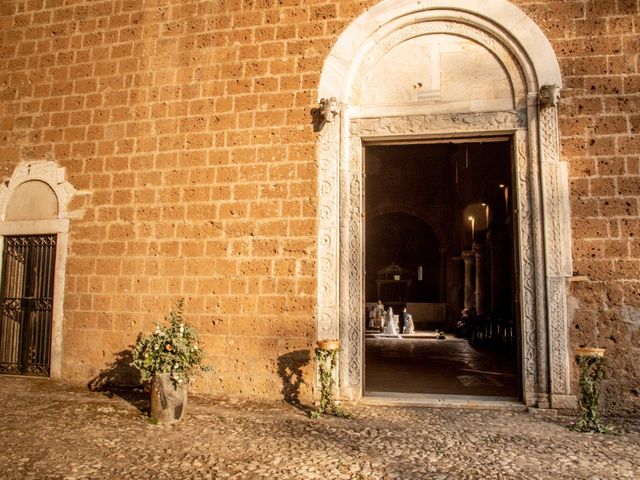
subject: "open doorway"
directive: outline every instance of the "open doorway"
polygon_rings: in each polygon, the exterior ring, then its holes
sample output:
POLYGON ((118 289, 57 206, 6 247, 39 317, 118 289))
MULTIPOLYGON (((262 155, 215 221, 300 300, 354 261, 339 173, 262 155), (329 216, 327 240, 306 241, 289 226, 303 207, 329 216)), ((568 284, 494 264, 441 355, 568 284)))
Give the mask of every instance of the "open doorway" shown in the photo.
POLYGON ((512 165, 512 144, 508 137, 472 139, 459 139, 443 142, 406 144, 370 144, 365 146, 365 335, 365 394, 381 393, 455 395, 516 399, 520 397, 518 358, 519 344, 516 269, 513 252, 512 165))

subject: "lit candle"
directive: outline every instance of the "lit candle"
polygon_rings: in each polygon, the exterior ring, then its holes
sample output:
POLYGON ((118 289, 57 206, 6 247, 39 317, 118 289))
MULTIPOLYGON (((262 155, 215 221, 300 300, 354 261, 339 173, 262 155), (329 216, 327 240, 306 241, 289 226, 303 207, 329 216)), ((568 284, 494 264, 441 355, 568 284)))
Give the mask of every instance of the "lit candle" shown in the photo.
POLYGON ((502 184, 500 184, 499 187, 500 188, 504 190, 505 208, 505 214, 508 218, 508 188, 506 185, 502 184))
POLYGON ((489 230, 489 205, 485 203, 480 204, 485 207, 485 229, 489 230))
POLYGON ((418 281, 422 281, 423 279, 423 268, 421 264, 420 266, 418 266, 417 274, 418 278, 418 281))
POLYGON ((506 185, 504 189, 505 205, 505 213, 507 217, 509 216, 508 205, 509 193, 509 189, 506 185))
POLYGON ((472 243, 474 242, 475 226, 475 219, 473 216, 469 216, 468 219, 470 221, 471 225, 471 239, 472 243))

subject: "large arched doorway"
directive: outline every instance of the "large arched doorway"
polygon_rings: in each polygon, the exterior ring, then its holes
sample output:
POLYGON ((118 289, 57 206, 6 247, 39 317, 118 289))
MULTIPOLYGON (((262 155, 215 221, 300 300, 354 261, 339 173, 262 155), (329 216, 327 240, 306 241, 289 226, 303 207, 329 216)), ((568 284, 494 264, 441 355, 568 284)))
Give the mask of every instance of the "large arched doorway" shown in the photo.
POLYGON ((556 105, 561 80, 557 61, 550 45, 538 27, 521 10, 505 0, 489 0, 481 3, 452 0, 411 3, 386 0, 362 15, 342 34, 325 63, 319 89, 323 117, 318 148, 320 170, 318 304, 318 337, 340 337, 344 344, 339 365, 340 395, 353 400, 362 397, 365 305, 363 194, 363 146, 379 143, 419 144, 486 141, 497 139, 510 145, 512 188, 515 280, 513 290, 519 306, 515 319, 521 341, 519 356, 522 400, 528 405, 566 407, 576 402, 569 392, 569 361, 566 327, 566 277, 571 276, 567 167, 559 158, 556 105))

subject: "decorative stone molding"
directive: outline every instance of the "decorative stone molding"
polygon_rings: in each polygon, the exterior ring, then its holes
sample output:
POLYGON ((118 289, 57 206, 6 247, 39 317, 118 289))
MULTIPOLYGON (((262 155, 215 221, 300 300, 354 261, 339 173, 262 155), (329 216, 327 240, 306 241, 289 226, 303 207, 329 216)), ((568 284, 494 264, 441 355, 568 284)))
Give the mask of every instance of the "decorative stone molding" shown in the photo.
POLYGON ((411 135, 426 136, 436 134, 455 134, 480 132, 489 133, 522 128, 526 127, 526 110, 519 111, 459 113, 430 115, 410 115, 387 117, 352 119, 350 123, 350 135, 369 138, 396 136, 406 137, 411 135))
POLYGON ((320 98, 330 97, 326 92, 339 92, 335 98, 341 107, 337 116, 331 111, 330 102, 325 101, 325 111, 332 119, 321 132, 318 147, 319 177, 318 338, 341 338, 343 345, 339 365, 340 396, 355 400, 363 394, 364 320, 362 193, 362 145, 364 141, 389 141, 460 137, 475 138, 498 135, 513 139, 513 197, 515 220, 519 329, 521 333, 522 397, 525 404, 540 407, 568 406, 576 402, 569 389, 565 277, 571 270, 566 167, 559 157, 556 105, 559 91, 539 85, 561 85, 559 66, 549 43, 540 30, 525 14, 505 0, 429 0, 425 2, 401 2, 386 0, 362 15, 343 33, 326 61, 319 89, 320 98), (513 109, 496 111, 489 109, 466 112, 441 112, 428 105, 414 105, 401 114, 392 114, 384 106, 364 109, 359 90, 370 68, 400 42, 417 35, 427 35, 435 33, 459 35, 478 43, 495 55, 504 68, 512 85, 513 109))
POLYGON ((340 131, 340 122, 333 122, 323 129, 318 149, 319 155, 319 167, 321 179, 319 185, 320 198, 318 208, 320 218, 318 248, 318 338, 339 338, 338 317, 338 281, 340 240, 339 231, 339 186, 338 169, 340 162, 340 151, 333 146, 339 145, 340 131))

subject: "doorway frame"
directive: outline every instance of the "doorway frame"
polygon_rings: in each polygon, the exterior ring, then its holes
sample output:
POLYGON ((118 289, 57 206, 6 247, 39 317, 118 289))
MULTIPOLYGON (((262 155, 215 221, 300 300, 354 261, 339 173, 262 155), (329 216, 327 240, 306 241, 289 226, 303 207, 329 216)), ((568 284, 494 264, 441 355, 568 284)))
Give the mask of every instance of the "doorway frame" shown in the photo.
MULTIPOLYGON (((51 345, 49 378, 58 379, 62 377, 64 301, 65 287, 65 276, 69 239, 70 219, 82 217, 82 210, 69 210, 72 198, 79 192, 66 180, 66 169, 61 167, 56 162, 45 160, 39 161, 21 162, 16 166, 11 177, 7 183, 0 185, 0 251, 4 250, 4 237, 19 235, 57 235, 57 243, 55 261, 51 333, 51 345), (58 204, 56 218, 36 220, 6 221, 6 213, 8 205, 19 186, 29 181, 39 181, 48 185, 54 191, 58 204)), ((0 255, 0 272, 2 268, 2 259, 0 255)))
POLYGON ((360 399, 364 392, 364 332, 362 327, 364 296, 362 142, 398 141, 409 142, 501 135, 513 137, 513 163, 515 260, 518 271, 520 318, 522 400, 527 405, 542 408, 573 408, 576 402, 571 392, 567 322, 567 278, 572 276, 568 176, 567 164, 560 159, 557 104, 561 81, 560 70, 553 50, 539 27, 520 10, 506 0, 436 0, 417 3, 385 0, 356 19, 340 37, 325 63, 319 89, 319 97, 323 119, 318 144, 319 194, 317 338, 340 338, 343 347, 338 364, 339 397, 350 400, 360 399), (477 42, 490 51, 503 65, 513 86, 514 106, 512 110, 435 113, 416 105, 397 108, 363 108, 358 87, 372 65, 399 43, 409 38, 434 33, 455 34, 477 42))
MULTIPOLYGON (((481 136, 461 133, 453 137, 440 137, 436 135, 403 137, 391 140, 377 138, 373 140, 361 137, 362 149, 362 163, 363 173, 366 173, 365 165, 367 147, 380 145, 391 146, 418 145, 443 145, 455 143, 467 144, 482 143, 488 140, 505 144, 509 153, 509 178, 510 188, 513 188, 516 171, 514 163, 516 149, 514 148, 515 136, 515 131, 511 134, 497 135, 485 134, 481 136)), ((440 254, 444 255, 447 251, 449 246, 445 240, 446 236, 441 228, 435 228, 435 223, 427 210, 406 206, 402 203, 392 204, 384 204, 383 208, 376 208, 373 212, 386 211, 407 213, 413 215, 429 224, 432 228, 441 245, 440 254), (391 209, 387 208, 394 205, 400 208, 391 209)), ((518 400, 522 395, 522 351, 520 324, 516 323, 516 354, 518 382, 518 400)), ((362 242, 363 260, 366 264, 366 218, 370 217, 370 212, 365 209, 366 185, 366 175, 363 175, 363 189, 362 242)), ((363 359, 362 367, 363 397, 378 397, 382 394, 386 396, 393 395, 393 392, 381 392, 367 389, 366 382, 366 361, 363 359)), ((515 283, 512 288, 516 293, 521 291, 518 282, 520 278, 518 274, 520 267, 517 263, 518 258, 513 258, 514 263, 515 283)), ((416 397, 429 398, 438 395, 430 394, 410 393, 398 392, 397 396, 404 399, 407 395, 416 397)), ((516 228, 512 227, 512 248, 514 252, 518 250, 518 242, 516 228)), ((516 298, 512 309, 517 312, 517 318, 520 318, 521 298, 516 298)), ((366 337, 363 344, 363 358, 366 359, 366 337)), ((458 395, 443 394, 444 398, 454 398, 458 395)), ((363 329, 366 329, 366 317, 363 317, 363 329)), ((509 402, 515 399, 511 397, 505 397, 505 401, 509 402)), ((515 218, 512 205, 510 215, 515 218)), ((495 397, 491 397, 491 401, 495 401, 495 397)), ((363 312, 367 311, 363 305, 363 312)), ((363 301, 367 300, 365 294, 363 301)))

